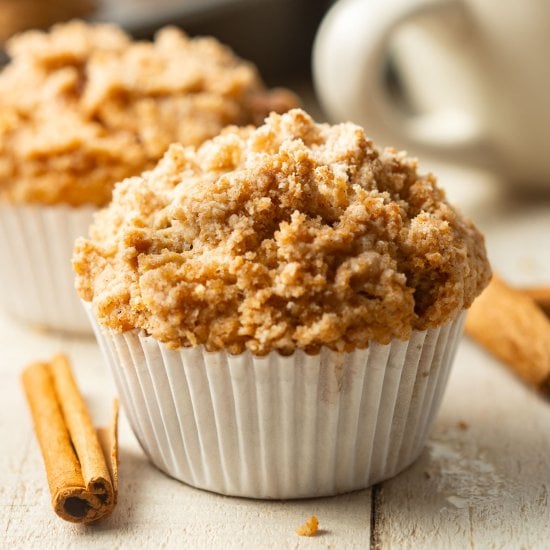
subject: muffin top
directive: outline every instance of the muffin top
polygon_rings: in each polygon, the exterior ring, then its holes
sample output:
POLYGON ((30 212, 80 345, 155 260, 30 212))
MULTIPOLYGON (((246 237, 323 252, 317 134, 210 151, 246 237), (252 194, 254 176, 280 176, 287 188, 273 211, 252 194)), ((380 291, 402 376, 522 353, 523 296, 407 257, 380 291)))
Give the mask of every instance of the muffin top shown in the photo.
POLYGON ((190 39, 176 28, 165 28, 158 33, 154 42, 135 42, 119 28, 111 25, 91 25, 75 21, 53 27, 51 32, 29 31, 10 40, 7 47, 12 62, 0 73, 0 199, 14 202, 63 203, 75 206, 90 203, 100 206, 108 203, 115 182, 153 167, 173 141, 194 146, 217 134, 227 125, 260 124, 271 110, 283 112, 297 105, 296 97, 286 90, 267 91, 254 66, 237 58, 231 51, 212 38, 190 39))
POLYGON ((314 354, 323 346, 343 352, 366 347, 371 339, 386 344, 393 338, 408 339, 412 330, 437 327, 467 308, 489 281, 490 270, 481 233, 447 203, 432 174, 418 175, 416 161, 393 149, 377 150, 361 128, 350 123, 335 125, 317 124, 302 110, 293 110, 284 115, 272 114, 259 129, 230 127, 197 149, 173 144, 154 170, 116 185, 112 203, 97 215, 88 239, 77 240, 74 259, 78 290, 83 300, 90 301, 101 324, 118 332, 138 328, 172 348, 202 344, 209 350, 226 350, 235 354, 247 349, 260 356, 274 349, 285 355, 299 348, 314 354))

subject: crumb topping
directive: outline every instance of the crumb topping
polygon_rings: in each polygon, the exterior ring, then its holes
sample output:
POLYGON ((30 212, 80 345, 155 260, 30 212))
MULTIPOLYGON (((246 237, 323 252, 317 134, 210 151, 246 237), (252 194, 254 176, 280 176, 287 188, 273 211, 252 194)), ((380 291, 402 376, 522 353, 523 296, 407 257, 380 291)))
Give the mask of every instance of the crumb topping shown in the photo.
POLYGON ((185 145, 196 145, 217 134, 227 125, 260 124, 271 110, 283 112, 297 105, 297 99, 287 90, 266 90, 254 66, 237 58, 231 51, 212 38, 191 39, 176 28, 165 28, 158 33, 154 42, 134 42, 119 28, 107 24, 90 25, 77 21, 54 26, 51 32, 29 31, 9 40, 7 47, 12 62, 0 73, 0 198, 14 202, 65 203, 75 206, 90 203, 100 206, 109 202, 114 183, 153 167, 172 142, 179 142, 185 145))
POLYGON ((116 185, 112 204, 97 215, 89 237, 76 243, 74 262, 78 291, 84 300, 91 301, 100 323, 119 332, 139 328, 172 348, 202 344, 208 349, 239 353, 247 349, 260 356, 274 349, 286 355, 298 348, 316 354, 323 345, 340 352, 366 347, 371 339, 386 344, 393 338, 408 339, 412 330, 439 326, 469 306, 491 278, 482 235, 447 203, 432 174, 418 175, 416 161, 392 149, 378 151, 361 128, 350 123, 335 125, 317 124, 298 108, 284 115, 272 114, 260 128, 229 128, 197 149, 173 144, 154 170, 116 185))

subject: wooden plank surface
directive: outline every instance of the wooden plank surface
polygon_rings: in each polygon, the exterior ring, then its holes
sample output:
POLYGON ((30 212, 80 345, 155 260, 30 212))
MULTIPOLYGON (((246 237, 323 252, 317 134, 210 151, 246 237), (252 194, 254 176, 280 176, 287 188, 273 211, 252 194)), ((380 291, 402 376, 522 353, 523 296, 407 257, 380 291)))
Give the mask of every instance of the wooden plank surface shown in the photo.
MULTIPOLYGON (((497 361, 468 339, 464 339, 460 346, 444 400, 428 444, 418 461, 401 475, 378 486, 374 495, 374 530, 372 537, 377 548, 445 549, 450 548, 548 549, 550 545, 550 403, 524 386, 497 361)), ((526 196, 504 189, 501 183, 454 172, 447 192, 481 227, 486 237, 487 248, 494 270, 516 285, 550 284, 550 200, 526 196)))
MULTIPOLYGON (((163 475, 146 461, 123 416, 121 426, 121 482, 119 503, 112 517, 96 526, 80 527, 64 523, 51 512, 43 466, 17 376, 25 363, 63 351, 69 354, 98 424, 107 419, 114 388, 93 340, 67 338, 34 332, 0 314, 0 548, 133 548, 415 548, 505 548, 546 549, 550 538, 550 404, 532 393, 476 345, 466 340, 462 342, 444 401, 429 442, 418 462, 395 478, 378 486, 373 493, 368 490, 332 498, 291 502, 265 502, 223 497, 190 488, 163 475), (317 514, 322 532, 312 540, 298 537, 295 530, 310 514, 317 514)), ((491 258, 498 271, 517 284, 550 282, 550 201, 519 201, 478 180, 460 175, 450 179, 449 195, 479 222, 485 231, 491 258)))
POLYGON ((110 375, 103 366, 95 341, 84 339, 69 339, 33 332, 0 315, 0 345, 3 351, 0 360, 0 470, 3 474, 0 480, 0 548, 35 548, 46 549, 75 548, 279 548, 368 548, 370 539, 371 505, 371 490, 366 490, 332 498, 279 502, 258 501, 225 497, 194 489, 168 477, 150 465, 133 436, 123 414, 120 429, 120 491, 118 504, 112 517, 94 526, 76 526, 63 522, 51 510, 43 465, 18 377, 23 365, 35 359, 50 357, 53 353, 63 350, 71 357, 76 375, 98 423, 107 421, 111 397, 115 392, 110 375), (319 517, 321 533, 315 538, 298 537, 294 532, 312 513, 319 517))
POLYGON ((446 397, 428 445, 417 462, 407 471, 377 488, 375 503, 376 520, 374 537, 380 548, 442 549, 447 548, 547 548, 550 540, 550 404, 523 386, 490 357, 485 355, 472 343, 464 341, 460 348, 446 397))

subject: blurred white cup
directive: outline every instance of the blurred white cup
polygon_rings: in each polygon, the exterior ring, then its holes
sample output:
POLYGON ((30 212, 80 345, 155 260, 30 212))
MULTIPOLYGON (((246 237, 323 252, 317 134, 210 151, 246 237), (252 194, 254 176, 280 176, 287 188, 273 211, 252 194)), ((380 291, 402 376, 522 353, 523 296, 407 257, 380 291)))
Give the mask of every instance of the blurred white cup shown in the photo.
POLYGON ((550 46, 550 2, 545 0, 358 0, 339 0, 327 14, 317 34, 313 56, 314 80, 319 99, 331 120, 351 120, 365 127, 368 134, 381 143, 407 149, 410 153, 428 156, 436 160, 491 169, 509 182, 550 188, 550 46), (415 108, 415 114, 408 111, 389 89, 386 72, 390 56, 408 100, 415 108))

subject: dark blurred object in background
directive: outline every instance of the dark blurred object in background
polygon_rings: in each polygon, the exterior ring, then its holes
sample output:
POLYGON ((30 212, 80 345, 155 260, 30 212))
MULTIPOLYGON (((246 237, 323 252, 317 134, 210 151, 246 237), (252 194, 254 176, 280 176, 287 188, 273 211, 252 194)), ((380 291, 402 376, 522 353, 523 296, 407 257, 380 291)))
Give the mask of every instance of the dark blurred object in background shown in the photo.
POLYGON ((95 0, 0 0, 0 43, 4 42, 12 35, 21 31, 33 28, 46 28, 55 22, 62 21, 77 17, 86 17, 92 13, 96 4, 95 0))
MULTIPOLYGON (((160 27, 170 24, 178 26, 191 35, 211 35, 228 45, 241 57, 254 62, 269 85, 279 84, 288 80, 309 78, 311 53, 315 32, 332 0, 0 0, 0 44, 16 32, 32 28, 48 28, 53 23, 79 17, 94 21, 117 23, 136 38, 151 38, 160 27)), ((0 63, 7 61, 5 55, 0 51, 0 63)))
POLYGON ((168 24, 177 25, 191 35, 212 35, 235 50, 238 55, 255 63, 266 81, 271 85, 295 76, 308 76, 310 72, 310 58, 315 31, 332 1, 328 0, 120 0, 102 0, 94 19, 100 21, 111 21, 119 24, 137 38, 150 38, 158 28, 168 24))

